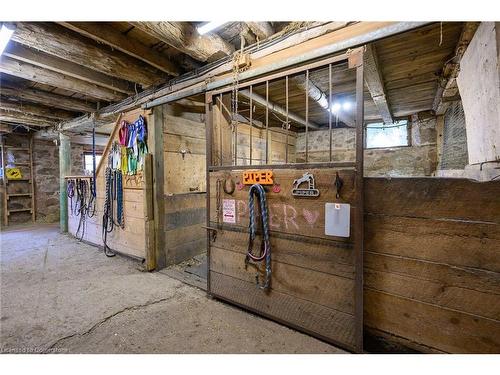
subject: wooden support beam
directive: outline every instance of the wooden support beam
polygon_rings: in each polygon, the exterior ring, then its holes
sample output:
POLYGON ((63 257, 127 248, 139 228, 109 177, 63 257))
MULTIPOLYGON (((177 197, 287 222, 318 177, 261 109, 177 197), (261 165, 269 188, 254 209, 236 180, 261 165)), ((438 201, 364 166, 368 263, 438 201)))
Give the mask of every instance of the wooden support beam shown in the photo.
POLYGON ((24 101, 38 103, 47 106, 59 108, 75 112, 93 112, 97 110, 97 107, 95 103, 85 101, 36 89, 23 88, 19 88, 9 84, 1 83, 1 92, 2 96, 14 99, 20 99, 24 101))
POLYGON ((33 115, 62 120, 65 119, 71 119, 75 117, 73 113, 59 109, 52 108, 35 104, 25 103, 5 98, 2 96, 0 99, 0 109, 33 115))
POLYGON ((141 30, 157 38, 199 61, 212 61, 231 54, 234 52, 234 47, 229 44, 216 34, 212 33, 203 35, 199 35, 195 28, 188 22, 168 22, 163 21, 159 22, 132 22, 132 24, 141 30))
POLYGON ((70 164, 71 152, 70 139, 68 135, 66 135, 61 132, 59 135, 59 178, 60 190, 59 194, 60 206, 60 232, 65 234, 68 230, 68 208, 67 199, 68 201, 67 192, 67 181, 65 177, 70 174, 71 170, 71 162, 70 164))
POLYGON ((129 82, 115 78, 88 68, 84 66, 38 51, 29 48, 15 42, 11 42, 3 54, 13 59, 34 65, 46 69, 53 71, 94 84, 116 91, 126 94, 134 94, 134 86, 129 82))
POLYGON ((437 115, 442 115, 445 113, 452 101, 447 99, 459 96, 458 87, 456 81, 460 67, 460 61, 475 33, 479 25, 479 22, 466 22, 463 29, 455 50, 454 56, 446 62, 444 66, 438 82, 438 89, 437 89, 433 104, 433 109, 437 115))
POLYGON ((383 77, 379 66, 375 48, 372 44, 367 44, 364 56, 364 71, 365 83, 376 106, 385 125, 386 124, 392 124, 394 121, 386 94, 385 90, 383 77))
POLYGON ((37 22, 38 23, 19 22, 11 39, 21 44, 78 64, 111 76, 148 86, 163 81, 166 77, 164 73, 150 66, 144 65, 136 59, 109 47, 86 38, 59 25, 37 22))
POLYGON ((180 73, 179 68, 166 56, 159 53, 145 45, 119 32, 107 23, 99 22, 58 22, 67 28, 79 33, 100 43, 106 44, 137 59, 141 60, 158 69, 173 76, 178 76, 180 73))
POLYGON ((274 30, 272 26, 269 22, 246 22, 246 23, 250 29, 260 41, 262 41, 268 38, 272 35, 274 34, 274 30))
POLYGON ((126 97, 126 95, 77 79, 69 77, 63 74, 49 70, 30 64, 24 62, 18 61, 3 55, 0 59, 0 71, 8 74, 29 80, 75 92, 89 96, 94 98, 112 102, 120 100, 126 97))
POLYGON ((49 126, 53 126, 57 122, 56 120, 38 116, 34 116, 29 114, 16 112, 12 111, 6 111, 0 108, 0 121, 10 122, 23 125, 44 127, 49 126))

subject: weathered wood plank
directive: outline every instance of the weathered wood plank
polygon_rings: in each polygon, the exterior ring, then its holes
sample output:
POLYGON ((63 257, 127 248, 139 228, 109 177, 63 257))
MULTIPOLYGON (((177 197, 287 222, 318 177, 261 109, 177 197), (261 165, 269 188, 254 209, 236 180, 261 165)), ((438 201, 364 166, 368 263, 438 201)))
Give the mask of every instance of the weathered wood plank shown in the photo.
POLYGON ((268 294, 255 287, 255 283, 237 279, 211 271, 210 276, 211 281, 210 292, 215 295, 271 318, 276 319, 300 330, 305 330, 331 341, 333 340, 351 349, 354 345, 354 316, 290 296, 274 290, 268 294))
POLYGON ((437 178, 400 178, 394 179, 366 178, 365 197, 365 212, 396 216, 417 217, 441 219, 488 221, 500 224, 500 183, 496 181, 482 183, 463 179, 437 178))
POLYGON ((365 288, 364 297, 365 301, 364 312, 365 325, 403 337, 409 338, 419 343, 451 353, 498 353, 500 349, 500 322, 492 319, 487 319, 472 315, 407 298, 400 297, 367 288, 365 288))
MULTIPOLYGON (((57 109, 35 104, 25 103, 4 98, 2 95, 0 101, 0 109, 11 111, 18 112, 35 116, 38 116, 56 119, 57 120, 73 118, 74 114, 68 111, 57 109)), ((3 95, 3 86, 2 88, 2 93, 3 95)))

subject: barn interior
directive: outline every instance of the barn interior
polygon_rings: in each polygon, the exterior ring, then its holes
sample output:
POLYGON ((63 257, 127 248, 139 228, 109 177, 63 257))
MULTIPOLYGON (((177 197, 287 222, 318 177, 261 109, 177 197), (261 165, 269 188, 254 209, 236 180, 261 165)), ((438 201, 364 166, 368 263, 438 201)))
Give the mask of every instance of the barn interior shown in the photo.
POLYGON ((500 22, 228 22, 217 25, 203 22, 132 22, 3 22, 0 27, 10 36, 0 57, 1 215, 1 343, 4 348, 34 347, 48 353, 500 353, 500 22))

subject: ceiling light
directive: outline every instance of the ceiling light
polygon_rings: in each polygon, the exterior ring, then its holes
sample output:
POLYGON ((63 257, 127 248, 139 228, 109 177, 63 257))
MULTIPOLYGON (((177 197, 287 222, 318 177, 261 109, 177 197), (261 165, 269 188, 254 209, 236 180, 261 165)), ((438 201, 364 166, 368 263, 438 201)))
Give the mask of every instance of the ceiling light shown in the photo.
POLYGON ((202 35, 214 30, 219 27, 226 23, 227 22, 223 22, 211 21, 199 27, 197 27, 197 30, 200 35, 202 35))
POLYGON ((1 56, 14 31, 8 28, 4 25, 3 24, 0 30, 0 56, 1 56))
POLYGON ((338 113, 341 108, 341 107, 340 103, 336 102, 331 105, 331 112, 334 113, 338 113))
POLYGON ((342 109, 345 111, 347 111, 351 109, 352 105, 352 103, 348 101, 347 101, 342 104, 342 109))

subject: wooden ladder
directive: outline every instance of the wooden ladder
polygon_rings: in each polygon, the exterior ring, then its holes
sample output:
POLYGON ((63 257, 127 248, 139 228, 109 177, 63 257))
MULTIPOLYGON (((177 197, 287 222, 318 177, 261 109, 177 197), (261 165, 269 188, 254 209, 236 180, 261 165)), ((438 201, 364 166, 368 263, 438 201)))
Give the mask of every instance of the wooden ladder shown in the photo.
POLYGON ((5 145, 6 135, 2 135, 1 148, 2 170, 3 172, 2 177, 5 190, 3 196, 4 218, 4 225, 9 226, 9 216, 14 213, 25 212, 31 212, 32 222, 35 222, 35 196, 33 178, 33 141, 33 135, 30 134, 28 147, 20 147, 5 145), (6 175, 6 165, 13 167, 25 167, 24 170, 29 170, 29 178, 24 177, 20 179, 8 179, 6 175), (7 163, 6 158, 7 152, 17 153, 18 152, 28 152, 29 156, 29 162, 20 163, 7 163), (30 197, 30 207, 26 207, 14 209, 9 208, 10 197, 30 197), (29 192, 15 193, 9 193, 9 188, 10 184, 29 184, 29 192))

